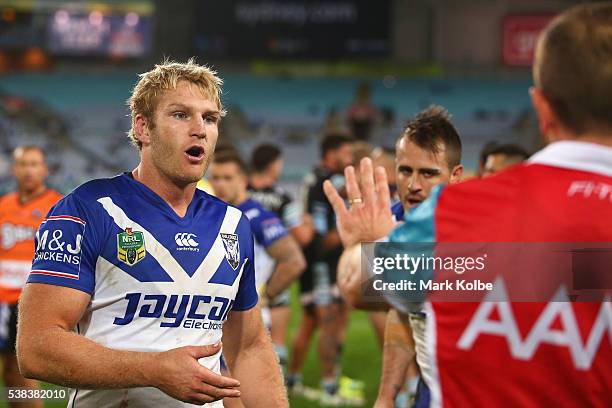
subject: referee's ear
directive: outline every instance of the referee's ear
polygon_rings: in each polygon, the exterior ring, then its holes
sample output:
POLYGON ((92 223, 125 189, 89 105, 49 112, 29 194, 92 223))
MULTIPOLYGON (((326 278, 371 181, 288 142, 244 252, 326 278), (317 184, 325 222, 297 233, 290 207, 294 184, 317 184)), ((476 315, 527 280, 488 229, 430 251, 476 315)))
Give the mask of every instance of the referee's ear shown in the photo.
POLYGON ((542 89, 533 86, 529 91, 534 108, 537 113, 540 133, 544 138, 546 142, 552 142, 560 139, 564 139, 563 135, 567 132, 557 115, 542 89))

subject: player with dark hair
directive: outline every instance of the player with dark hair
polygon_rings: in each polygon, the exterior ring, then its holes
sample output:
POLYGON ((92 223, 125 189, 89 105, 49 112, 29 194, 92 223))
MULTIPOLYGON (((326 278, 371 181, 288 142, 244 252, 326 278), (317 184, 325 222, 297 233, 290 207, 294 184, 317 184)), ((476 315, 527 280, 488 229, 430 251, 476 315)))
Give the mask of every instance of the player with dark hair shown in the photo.
POLYGON ((476 176, 481 177, 483 175, 487 158, 491 150, 498 146, 500 144, 496 141, 490 141, 485 143, 481 149, 479 155, 478 166, 476 170, 476 176))
POLYGON ((252 173, 261 174, 272 166, 276 172, 274 175, 277 181, 278 180, 282 171, 282 151, 277 145, 266 143, 258 146, 254 149, 251 155, 250 169, 252 173))
MULTIPOLYGON (((38 388, 37 382, 25 378, 20 374, 15 353, 18 301, 30 271, 34 248, 35 233, 49 210, 61 198, 60 194, 44 185, 48 175, 44 150, 38 146, 25 145, 16 148, 13 152, 12 172, 17 184, 17 191, 5 195, 0 198, 0 348, 2 352, 4 385, 8 387, 38 388)), ((19 406, 42 407, 41 401, 34 400, 18 404, 19 406)))
POLYGON ((226 151, 220 154, 215 154, 209 173, 211 182, 216 196, 241 210, 249 218, 255 239, 255 280, 259 295, 264 301, 264 321, 268 327, 272 326, 267 306, 270 301, 288 289, 289 285, 297 279, 305 268, 305 260, 298 244, 288 232, 279 218, 250 197, 247 188, 247 169, 245 164, 236 152, 226 151))
POLYGON ((528 159, 529 155, 526 150, 519 146, 514 144, 500 144, 489 150, 485 161, 484 171, 482 176, 489 176, 499 172, 505 169, 528 159))
MULTIPOLYGON (((515 166, 494 177, 472 180, 452 186, 436 188, 425 203, 404 218, 404 223, 395 229, 390 219, 386 178, 381 168, 373 171, 370 160, 362 161, 362 186, 356 185, 353 168, 347 169, 347 190, 349 197, 362 197, 362 202, 347 209, 343 200, 329 183, 324 186, 338 216, 338 227, 345 245, 374 240, 389 234, 390 242, 485 243, 581 243, 576 248, 584 248, 586 243, 612 243, 612 105, 612 3, 583 3, 559 15, 544 30, 537 43, 533 73, 535 87, 530 90, 542 134, 549 144, 523 164, 515 166)), ((552 290, 549 297, 537 302, 506 302, 504 281, 512 277, 499 274, 495 291, 483 294, 480 301, 457 303, 429 299, 424 306, 426 336, 415 338, 418 357, 420 348, 429 351, 424 378, 431 391, 416 402, 434 406, 462 406, 476 403, 485 406, 607 406, 612 405, 612 347, 610 343, 612 308, 608 297, 598 301, 569 302, 566 285, 557 280, 562 276, 558 273, 547 283, 552 290)), ((415 300, 398 294, 393 305, 409 310, 415 307, 415 300)), ((378 245, 377 256, 393 256, 393 250, 378 245)), ((394 268, 386 278, 402 273, 394 268)))
POLYGON ((314 331, 318 327, 320 331, 318 353, 321 370, 321 382, 324 400, 330 401, 336 397, 338 386, 337 360, 341 347, 338 340, 343 328, 343 322, 346 321, 347 309, 340 296, 336 284, 336 271, 338 260, 342 252, 342 245, 337 231, 333 210, 323 191, 323 181, 328 180, 340 189, 344 183, 343 169, 353 163, 353 139, 342 134, 329 134, 324 137, 320 144, 321 160, 320 164, 306 180, 304 188, 304 211, 312 217, 316 233, 311 242, 305 247, 304 252, 308 264, 306 270, 300 279, 300 289, 303 312, 298 333, 294 340, 292 358, 289 369, 288 386, 299 390, 301 385, 301 369, 314 331))
POLYGON ((430 195, 433 187, 442 183, 455 182, 461 179, 463 172, 463 167, 461 163, 461 140, 450 120, 450 116, 444 108, 434 105, 417 114, 414 119, 408 122, 404 131, 396 145, 396 177, 400 193, 400 199, 405 209, 416 207, 430 195))
MULTIPOLYGON (((448 113, 443 107, 434 105, 417 114, 408 124, 396 143, 394 177, 397 184, 400 201, 391 207, 393 218, 398 221, 402 221, 405 213, 415 210, 421 203, 429 197, 435 187, 442 184, 453 184, 462 181, 463 169, 461 163, 461 141, 448 113)), ((413 394, 416 390, 418 374, 414 360, 415 354, 412 329, 408 323, 407 313, 392 309, 387 314, 383 360, 383 369, 376 406, 392 406, 401 389, 404 388, 404 381, 408 373, 409 381, 408 391, 413 394)), ((340 290, 352 306, 367 309, 380 308, 384 298, 376 300, 373 296, 380 293, 368 293, 368 302, 363 301, 363 287, 360 258, 351 259, 350 251, 342 257, 339 272, 342 278, 340 290)))
MULTIPOLYGON (((252 152, 251 156, 248 191, 251 198, 275 214, 282 220, 284 226, 301 246, 306 245, 312 238, 314 230, 309 216, 300 214, 297 202, 293 200, 289 193, 279 186, 277 184, 281 176, 284 163, 281 149, 273 144, 266 143, 258 146, 252 152)), ((270 309, 271 325, 271 337, 282 367, 285 373, 288 360, 288 352, 286 344, 286 339, 289 321, 291 316, 289 288, 282 293, 269 301, 268 305, 270 309)))

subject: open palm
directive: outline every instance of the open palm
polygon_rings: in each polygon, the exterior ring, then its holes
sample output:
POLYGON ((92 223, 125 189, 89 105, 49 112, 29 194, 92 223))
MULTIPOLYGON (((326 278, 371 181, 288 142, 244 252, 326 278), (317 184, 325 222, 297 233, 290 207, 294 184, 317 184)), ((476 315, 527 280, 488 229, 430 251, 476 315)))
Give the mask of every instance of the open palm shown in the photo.
POLYGON ((350 166, 345 169, 346 189, 350 204, 348 209, 338 192, 328 180, 323 185, 324 191, 333 208, 336 215, 337 228, 343 243, 345 247, 361 242, 375 241, 389 234, 395 226, 390 207, 390 194, 385 170, 381 166, 374 171, 371 159, 365 157, 360 164, 360 186, 357 180, 354 167, 350 166))

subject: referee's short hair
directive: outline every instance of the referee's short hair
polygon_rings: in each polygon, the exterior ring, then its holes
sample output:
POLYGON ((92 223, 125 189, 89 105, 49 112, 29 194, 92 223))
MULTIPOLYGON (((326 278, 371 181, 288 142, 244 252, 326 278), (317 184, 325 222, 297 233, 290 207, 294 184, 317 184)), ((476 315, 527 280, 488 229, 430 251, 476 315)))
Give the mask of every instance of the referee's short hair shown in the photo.
POLYGON ((537 45, 533 70, 535 86, 542 91, 560 121, 575 134, 594 132, 609 134, 612 128, 612 2, 587 3, 574 6, 554 19, 541 34, 537 45))

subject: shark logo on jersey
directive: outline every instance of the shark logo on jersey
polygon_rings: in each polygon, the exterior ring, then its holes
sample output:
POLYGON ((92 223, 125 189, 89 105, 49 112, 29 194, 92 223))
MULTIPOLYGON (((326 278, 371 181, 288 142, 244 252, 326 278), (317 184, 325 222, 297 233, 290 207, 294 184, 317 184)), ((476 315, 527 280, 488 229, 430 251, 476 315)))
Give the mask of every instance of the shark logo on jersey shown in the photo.
POLYGON ((240 263, 240 254, 238 237, 236 234, 220 233, 225 249, 226 253, 226 258, 231 267, 235 270, 237 269, 240 263))
POLYGON ((125 263, 131 267, 143 259, 146 255, 146 251, 143 232, 138 231, 134 231, 130 228, 126 228, 124 232, 117 234, 117 256, 120 261, 125 263))

